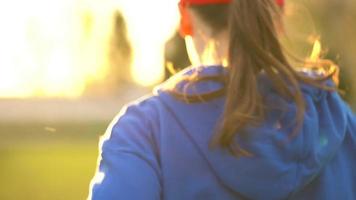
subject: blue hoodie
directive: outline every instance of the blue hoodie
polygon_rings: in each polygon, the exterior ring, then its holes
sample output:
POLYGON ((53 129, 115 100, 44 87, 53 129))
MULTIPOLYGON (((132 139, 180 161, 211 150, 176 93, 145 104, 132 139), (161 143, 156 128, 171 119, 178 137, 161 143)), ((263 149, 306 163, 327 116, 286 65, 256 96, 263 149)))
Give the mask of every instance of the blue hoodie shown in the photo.
MULTIPOLYGON (((151 95, 138 100, 126 106, 114 120, 100 142, 99 166, 90 186, 89 198, 97 200, 154 200, 158 199, 173 200, 228 200, 233 199, 276 200, 280 199, 345 200, 356 200, 356 117, 336 92, 326 91, 303 84, 302 89, 307 106, 303 124, 298 135, 286 143, 292 128, 291 123, 295 117, 296 105, 280 98, 266 78, 260 78, 262 92, 268 104, 286 108, 288 112, 281 113, 281 109, 271 109, 262 125, 247 128, 248 139, 239 140, 239 144, 254 155, 253 156, 236 158, 223 149, 209 147, 217 123, 222 115, 225 99, 221 97, 207 102, 188 104, 171 96, 164 88, 166 83, 161 86, 151 95)), ((202 76, 215 75, 226 72, 224 68, 219 66, 208 66, 187 69, 173 78, 191 74, 195 72, 202 76)), ((222 87, 219 83, 206 81, 197 84, 184 91, 190 94, 196 94, 214 91, 222 87)), ((181 82, 178 88, 184 89, 187 83, 181 82)))

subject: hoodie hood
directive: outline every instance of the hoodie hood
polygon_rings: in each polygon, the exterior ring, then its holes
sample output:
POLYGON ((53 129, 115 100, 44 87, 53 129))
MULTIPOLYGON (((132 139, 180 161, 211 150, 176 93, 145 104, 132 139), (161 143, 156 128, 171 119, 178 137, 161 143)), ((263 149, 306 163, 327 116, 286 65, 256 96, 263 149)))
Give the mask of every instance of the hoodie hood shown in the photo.
MULTIPOLYGON (((304 118, 304 122, 298 134, 292 140, 288 140, 293 128, 293 123, 297 107, 293 103, 283 100, 275 91, 266 77, 261 76, 260 81, 261 89, 267 104, 272 108, 284 108, 282 109, 271 109, 266 118, 265 123, 258 127, 250 127, 246 128, 247 139, 237 141, 239 145, 253 154, 253 156, 237 158, 229 154, 226 150, 217 148, 213 149, 209 147, 216 125, 223 112, 225 97, 217 98, 208 102, 188 104, 174 98, 166 89, 165 84, 156 88, 156 94, 164 106, 177 121, 186 134, 199 151, 218 178, 227 188, 246 199, 280 199, 291 198, 320 175, 341 149, 346 137, 354 143, 356 142, 355 136, 346 136, 356 131, 355 118, 350 110, 336 92, 329 92, 302 84, 302 89, 307 106, 304 118)), ((190 94, 197 94, 215 91, 224 87, 220 83, 206 81, 187 88, 185 82, 180 82, 177 88, 190 94)), ((205 66, 201 67, 192 67, 185 70, 174 77, 175 78, 196 73, 203 76, 226 73, 226 69, 220 66, 205 66)))

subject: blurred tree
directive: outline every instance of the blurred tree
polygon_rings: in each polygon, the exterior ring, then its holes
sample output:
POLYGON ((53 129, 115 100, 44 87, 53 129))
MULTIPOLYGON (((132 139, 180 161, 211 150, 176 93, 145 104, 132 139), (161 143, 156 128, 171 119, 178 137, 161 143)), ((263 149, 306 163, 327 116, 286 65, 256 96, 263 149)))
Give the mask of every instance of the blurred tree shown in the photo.
POLYGON ((121 12, 117 11, 113 15, 112 33, 109 42, 110 42, 108 52, 108 72, 106 75, 105 80, 102 80, 93 82, 87 87, 85 95, 90 95, 88 96, 97 95, 106 95, 119 92, 119 89, 133 83, 132 79, 130 75, 131 66, 132 58, 132 48, 128 39, 126 22, 121 12))
POLYGON ((110 62, 110 74, 109 78, 111 79, 113 83, 117 85, 123 82, 128 82, 132 80, 128 75, 130 72, 131 61, 132 55, 132 49, 129 42, 127 34, 127 29, 125 20, 122 14, 118 10, 114 15, 114 20, 113 33, 111 41, 110 62))

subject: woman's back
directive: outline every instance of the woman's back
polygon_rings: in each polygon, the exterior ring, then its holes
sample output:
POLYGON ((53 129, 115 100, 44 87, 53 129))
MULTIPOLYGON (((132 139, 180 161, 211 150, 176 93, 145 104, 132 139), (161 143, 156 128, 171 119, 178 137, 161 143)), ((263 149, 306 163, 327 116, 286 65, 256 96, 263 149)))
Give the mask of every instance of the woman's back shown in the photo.
POLYGON ((313 64, 321 71, 327 71, 326 75, 303 73, 299 72, 289 61, 279 40, 280 35, 283 34, 282 17, 284 0, 180 0, 179 6, 181 15, 181 32, 188 45, 188 53, 194 66, 206 66, 190 68, 174 76, 172 80, 160 86, 152 95, 127 106, 113 123, 101 141, 101 149, 99 169, 92 182, 91 189, 93 199, 166 199, 170 200, 217 199, 227 200, 234 199, 333 199, 352 200, 356 199, 356 120, 354 115, 338 94, 336 88, 330 79, 333 74, 324 64, 334 65, 331 61, 318 60, 313 64))
MULTIPOLYGON (((224 110, 225 98, 221 97, 206 102, 188 103, 177 99, 166 90, 164 83, 153 95, 128 105, 114 121, 101 142, 101 158, 98 172, 92 182, 91 189, 93 199, 252 199, 356 199, 356 118, 349 108, 340 98, 337 92, 327 91, 303 84, 302 90, 306 105, 303 124, 298 134, 291 138, 290 134, 295 126, 294 121, 297 107, 295 103, 284 100, 273 88, 270 81, 261 74, 259 78, 260 90, 269 108, 265 121, 260 125, 247 127, 244 134, 239 134, 235 142, 242 148, 252 153, 248 156, 237 158, 222 148, 209 148, 217 124, 224 110)), ((188 94, 197 94, 215 91, 224 86, 214 81, 205 81, 194 85, 178 84, 179 88, 188 94)), ((197 71, 199 76, 222 75, 226 69, 218 65, 188 69, 174 78, 197 71)))

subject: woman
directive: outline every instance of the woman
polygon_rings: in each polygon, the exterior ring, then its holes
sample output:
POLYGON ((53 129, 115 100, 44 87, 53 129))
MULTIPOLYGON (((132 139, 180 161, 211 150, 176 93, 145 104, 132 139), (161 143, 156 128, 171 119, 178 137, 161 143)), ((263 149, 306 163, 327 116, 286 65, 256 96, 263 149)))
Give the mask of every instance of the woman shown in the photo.
POLYGON ((280 15, 284 1, 260 0, 180 0, 180 9, 182 18, 181 32, 185 37, 188 45, 189 55, 195 67, 188 68, 157 88, 153 94, 128 105, 113 122, 100 143, 100 156, 98 170, 91 184, 90 199, 134 199, 140 200, 167 199, 171 200, 210 199, 340 199, 347 200, 356 199, 356 118, 349 108, 340 98, 330 77, 333 73, 322 74, 311 71, 296 71, 290 64, 283 53, 278 37, 282 30, 280 15))

